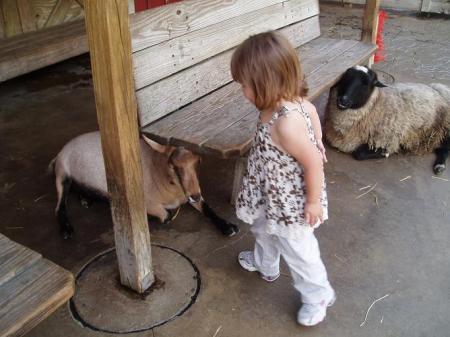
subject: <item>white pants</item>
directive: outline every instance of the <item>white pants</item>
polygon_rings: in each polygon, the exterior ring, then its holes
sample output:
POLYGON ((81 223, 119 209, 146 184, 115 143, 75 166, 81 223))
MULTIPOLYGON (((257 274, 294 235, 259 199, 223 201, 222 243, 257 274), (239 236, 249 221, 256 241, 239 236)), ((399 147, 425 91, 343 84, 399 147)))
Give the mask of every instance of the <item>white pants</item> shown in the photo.
POLYGON ((320 257, 320 252, 317 240, 313 232, 305 234, 305 237, 301 240, 289 239, 282 237, 265 233, 265 219, 264 217, 255 221, 251 228, 256 240, 254 250, 255 266, 263 275, 272 276, 278 275, 279 271, 280 256, 282 256, 289 268, 293 279, 293 285, 301 294, 303 303, 315 304, 320 303, 324 300, 329 300, 332 294, 332 288, 327 278, 327 273, 324 265, 320 257))

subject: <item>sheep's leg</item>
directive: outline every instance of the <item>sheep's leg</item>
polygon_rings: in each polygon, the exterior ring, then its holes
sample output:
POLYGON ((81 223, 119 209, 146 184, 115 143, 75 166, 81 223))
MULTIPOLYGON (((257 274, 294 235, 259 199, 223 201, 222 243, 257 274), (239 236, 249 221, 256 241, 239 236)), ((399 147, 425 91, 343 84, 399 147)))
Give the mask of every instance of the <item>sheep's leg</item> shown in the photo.
POLYGON ((229 237, 233 236, 239 232, 239 228, 235 225, 218 216, 209 206, 205 201, 201 200, 200 202, 195 203, 191 203, 191 205, 202 213, 213 222, 216 227, 225 235, 229 237))
POLYGON ((56 213, 60 229, 60 232, 63 238, 64 239, 68 239, 72 236, 73 232, 73 228, 70 223, 67 216, 67 199, 71 184, 71 178, 64 178, 57 176, 56 181, 57 196, 58 200, 57 202, 56 213))
POLYGON ((442 143, 440 147, 435 151, 436 153, 436 158, 435 162, 433 166, 433 170, 436 175, 440 175, 441 174, 445 171, 446 167, 446 160, 448 159, 450 150, 450 134, 442 143))
POLYGON ((379 148, 374 150, 370 148, 368 144, 361 144, 356 150, 352 152, 353 157, 358 160, 377 159, 384 158, 388 157, 388 153, 385 149, 379 148))

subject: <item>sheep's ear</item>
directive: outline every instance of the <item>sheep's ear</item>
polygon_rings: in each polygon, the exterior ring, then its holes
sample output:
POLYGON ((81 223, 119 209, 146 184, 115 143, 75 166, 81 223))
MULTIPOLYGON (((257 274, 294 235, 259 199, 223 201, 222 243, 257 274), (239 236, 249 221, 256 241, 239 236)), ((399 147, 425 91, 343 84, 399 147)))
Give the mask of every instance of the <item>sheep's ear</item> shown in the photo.
POLYGON ((375 87, 386 87, 388 86, 384 84, 378 80, 376 80, 374 84, 375 87))
POLYGON ((142 137, 145 142, 154 150, 163 154, 169 155, 173 154, 172 153, 175 149, 176 148, 172 146, 168 146, 160 144, 154 141, 142 134, 142 137))

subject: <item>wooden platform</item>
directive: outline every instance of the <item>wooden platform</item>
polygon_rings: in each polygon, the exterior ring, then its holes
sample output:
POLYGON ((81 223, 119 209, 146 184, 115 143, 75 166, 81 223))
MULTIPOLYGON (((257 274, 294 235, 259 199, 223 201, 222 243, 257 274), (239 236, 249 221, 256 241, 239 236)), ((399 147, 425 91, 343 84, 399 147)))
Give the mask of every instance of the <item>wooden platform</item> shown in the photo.
MULTIPOLYGON (((240 86, 236 83, 232 82, 209 94, 200 99, 141 129, 147 136, 161 143, 185 147, 197 153, 213 155, 222 158, 241 156, 249 150, 254 135, 258 113, 252 104, 247 102, 240 91, 240 86)), ((301 46, 298 50, 310 90, 309 99, 314 99, 333 85, 347 68, 365 62, 376 50, 376 45, 353 40, 339 40, 320 37, 301 46)))
POLYGON ((22 336, 72 297, 74 290, 74 278, 71 273, 44 258, 39 254, 15 242, 0 234, 0 337, 22 336))

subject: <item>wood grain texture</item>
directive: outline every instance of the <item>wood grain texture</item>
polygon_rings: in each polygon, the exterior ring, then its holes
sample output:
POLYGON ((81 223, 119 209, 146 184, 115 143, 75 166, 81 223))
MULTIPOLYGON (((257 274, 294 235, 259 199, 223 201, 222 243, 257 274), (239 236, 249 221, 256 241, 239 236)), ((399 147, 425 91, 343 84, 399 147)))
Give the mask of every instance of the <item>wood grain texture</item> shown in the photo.
POLYGON ((31 4, 32 4, 33 10, 36 15, 37 25, 38 29, 41 29, 45 27, 45 23, 46 23, 52 11, 58 0, 33 0, 31 4))
POLYGON ((39 254, 15 242, 0 234, 0 337, 22 336, 68 300, 74 294, 74 279, 72 274, 44 258, 39 254))
POLYGON ((0 82, 14 77, 66 59, 87 52, 88 50, 84 21, 76 21, 27 34, 19 35, 12 38, 0 40, 0 82))
POLYGON ((3 13, 2 6, 0 6, 0 39, 5 38, 4 24, 3 13))
POLYGON ((77 1, 72 1, 72 4, 66 15, 64 19, 64 22, 68 22, 73 21, 84 19, 84 11, 83 9, 77 1))
POLYGON ((240 188, 242 184, 242 179, 244 175, 247 165, 247 159, 243 157, 237 157, 236 160, 234 169, 233 184, 231 198, 231 203, 235 206, 236 202, 240 188))
POLYGON ((22 29, 20 19, 19 12, 16 0, 1 0, 0 4, 2 7, 3 16, 4 24, 4 31, 6 37, 11 37, 18 34, 22 33, 22 29))
POLYGON ((0 287, 0 337, 22 336, 51 314, 59 307, 70 299, 74 292, 74 279, 72 274, 45 259, 40 259, 30 268, 29 268, 12 280, 0 287))
POLYGON ((16 0, 21 22, 22 30, 24 33, 29 32, 35 31, 37 28, 36 20, 30 0, 16 0))
POLYGON ((214 0, 187 0, 140 12, 130 17, 130 28, 132 39, 132 49, 135 52, 188 33, 232 18, 241 15, 282 2, 284 0, 236 0, 232 1, 214 0))
MULTIPOLYGON (((232 83, 148 126, 143 128, 143 132, 153 139, 161 142, 184 146, 198 153, 213 155, 223 158, 228 158, 242 155, 248 151, 255 131, 258 114, 255 108, 244 99, 237 84, 232 83)), ((310 87, 309 99, 313 99, 333 85, 347 68, 365 61, 372 55, 376 48, 374 45, 351 40, 343 41, 324 38, 319 38, 304 45, 297 50, 302 59, 302 66, 306 69, 308 83, 310 87)))
MULTIPOLYGON (((241 130, 248 128, 251 122, 247 119, 252 116, 254 123, 257 116, 254 107, 242 96, 239 85, 232 83, 189 105, 182 109, 183 113, 176 112, 153 124, 153 131, 163 136, 158 140, 163 142, 163 138, 170 138, 171 144, 187 146, 193 151, 201 151, 201 147, 206 147, 210 150, 216 150, 219 155, 224 151, 224 144, 232 142, 234 144, 225 155, 229 156, 235 154, 237 145, 240 153, 239 144, 246 143, 249 135, 241 130), (244 118, 244 125, 240 119, 244 118), (214 127, 207 127, 214 124, 214 127)), ((308 77, 322 67, 330 62, 333 58, 354 46, 359 41, 349 40, 337 40, 320 38, 307 43, 297 50, 302 60, 302 65, 308 77)), ((309 94, 315 94, 313 90, 309 94)))
POLYGON ((380 0, 367 0, 365 5, 364 12, 362 27, 361 37, 361 41, 369 43, 375 43, 376 41, 377 30, 378 20, 378 13, 380 2, 380 0))
MULTIPOLYGON (((376 39, 378 26, 378 15, 380 3, 381 0, 367 0, 364 9, 364 13, 363 17, 361 37, 361 41, 369 43, 376 43, 376 39)), ((371 56, 367 63, 368 67, 372 67, 374 60, 374 56, 371 56)))
POLYGON ((60 24, 60 23, 64 22, 64 20, 73 3, 74 0, 58 0, 48 18, 47 22, 45 23, 45 27, 49 27, 60 24))
POLYGON ((128 18, 128 5, 126 1, 116 0, 85 0, 85 12, 91 59, 95 98, 108 186, 111 202, 112 219, 114 224, 115 242, 121 280, 122 284, 140 293, 146 290, 154 281, 151 259, 151 249, 144 194, 136 106, 132 76, 131 47, 128 18))
POLYGON ((25 247, 15 243, 9 240, 9 242, 0 242, 0 287, 15 277, 20 274, 34 264, 38 260, 42 258, 41 255, 25 247))
MULTIPOLYGON (((140 125, 144 126, 191 102, 224 85, 232 81, 231 75, 229 69, 231 57, 234 49, 232 49, 208 59, 203 62, 141 89, 136 92, 140 125)), ((299 46, 319 36, 320 30, 318 16, 314 16, 305 20, 280 29, 280 32, 286 36, 296 48, 299 46)))
POLYGON ((146 49, 140 51, 133 54, 134 73, 136 89, 139 89, 215 55, 234 47, 250 35, 272 29, 278 29, 318 14, 318 4, 316 0, 291 0, 255 11, 218 23, 146 49))

